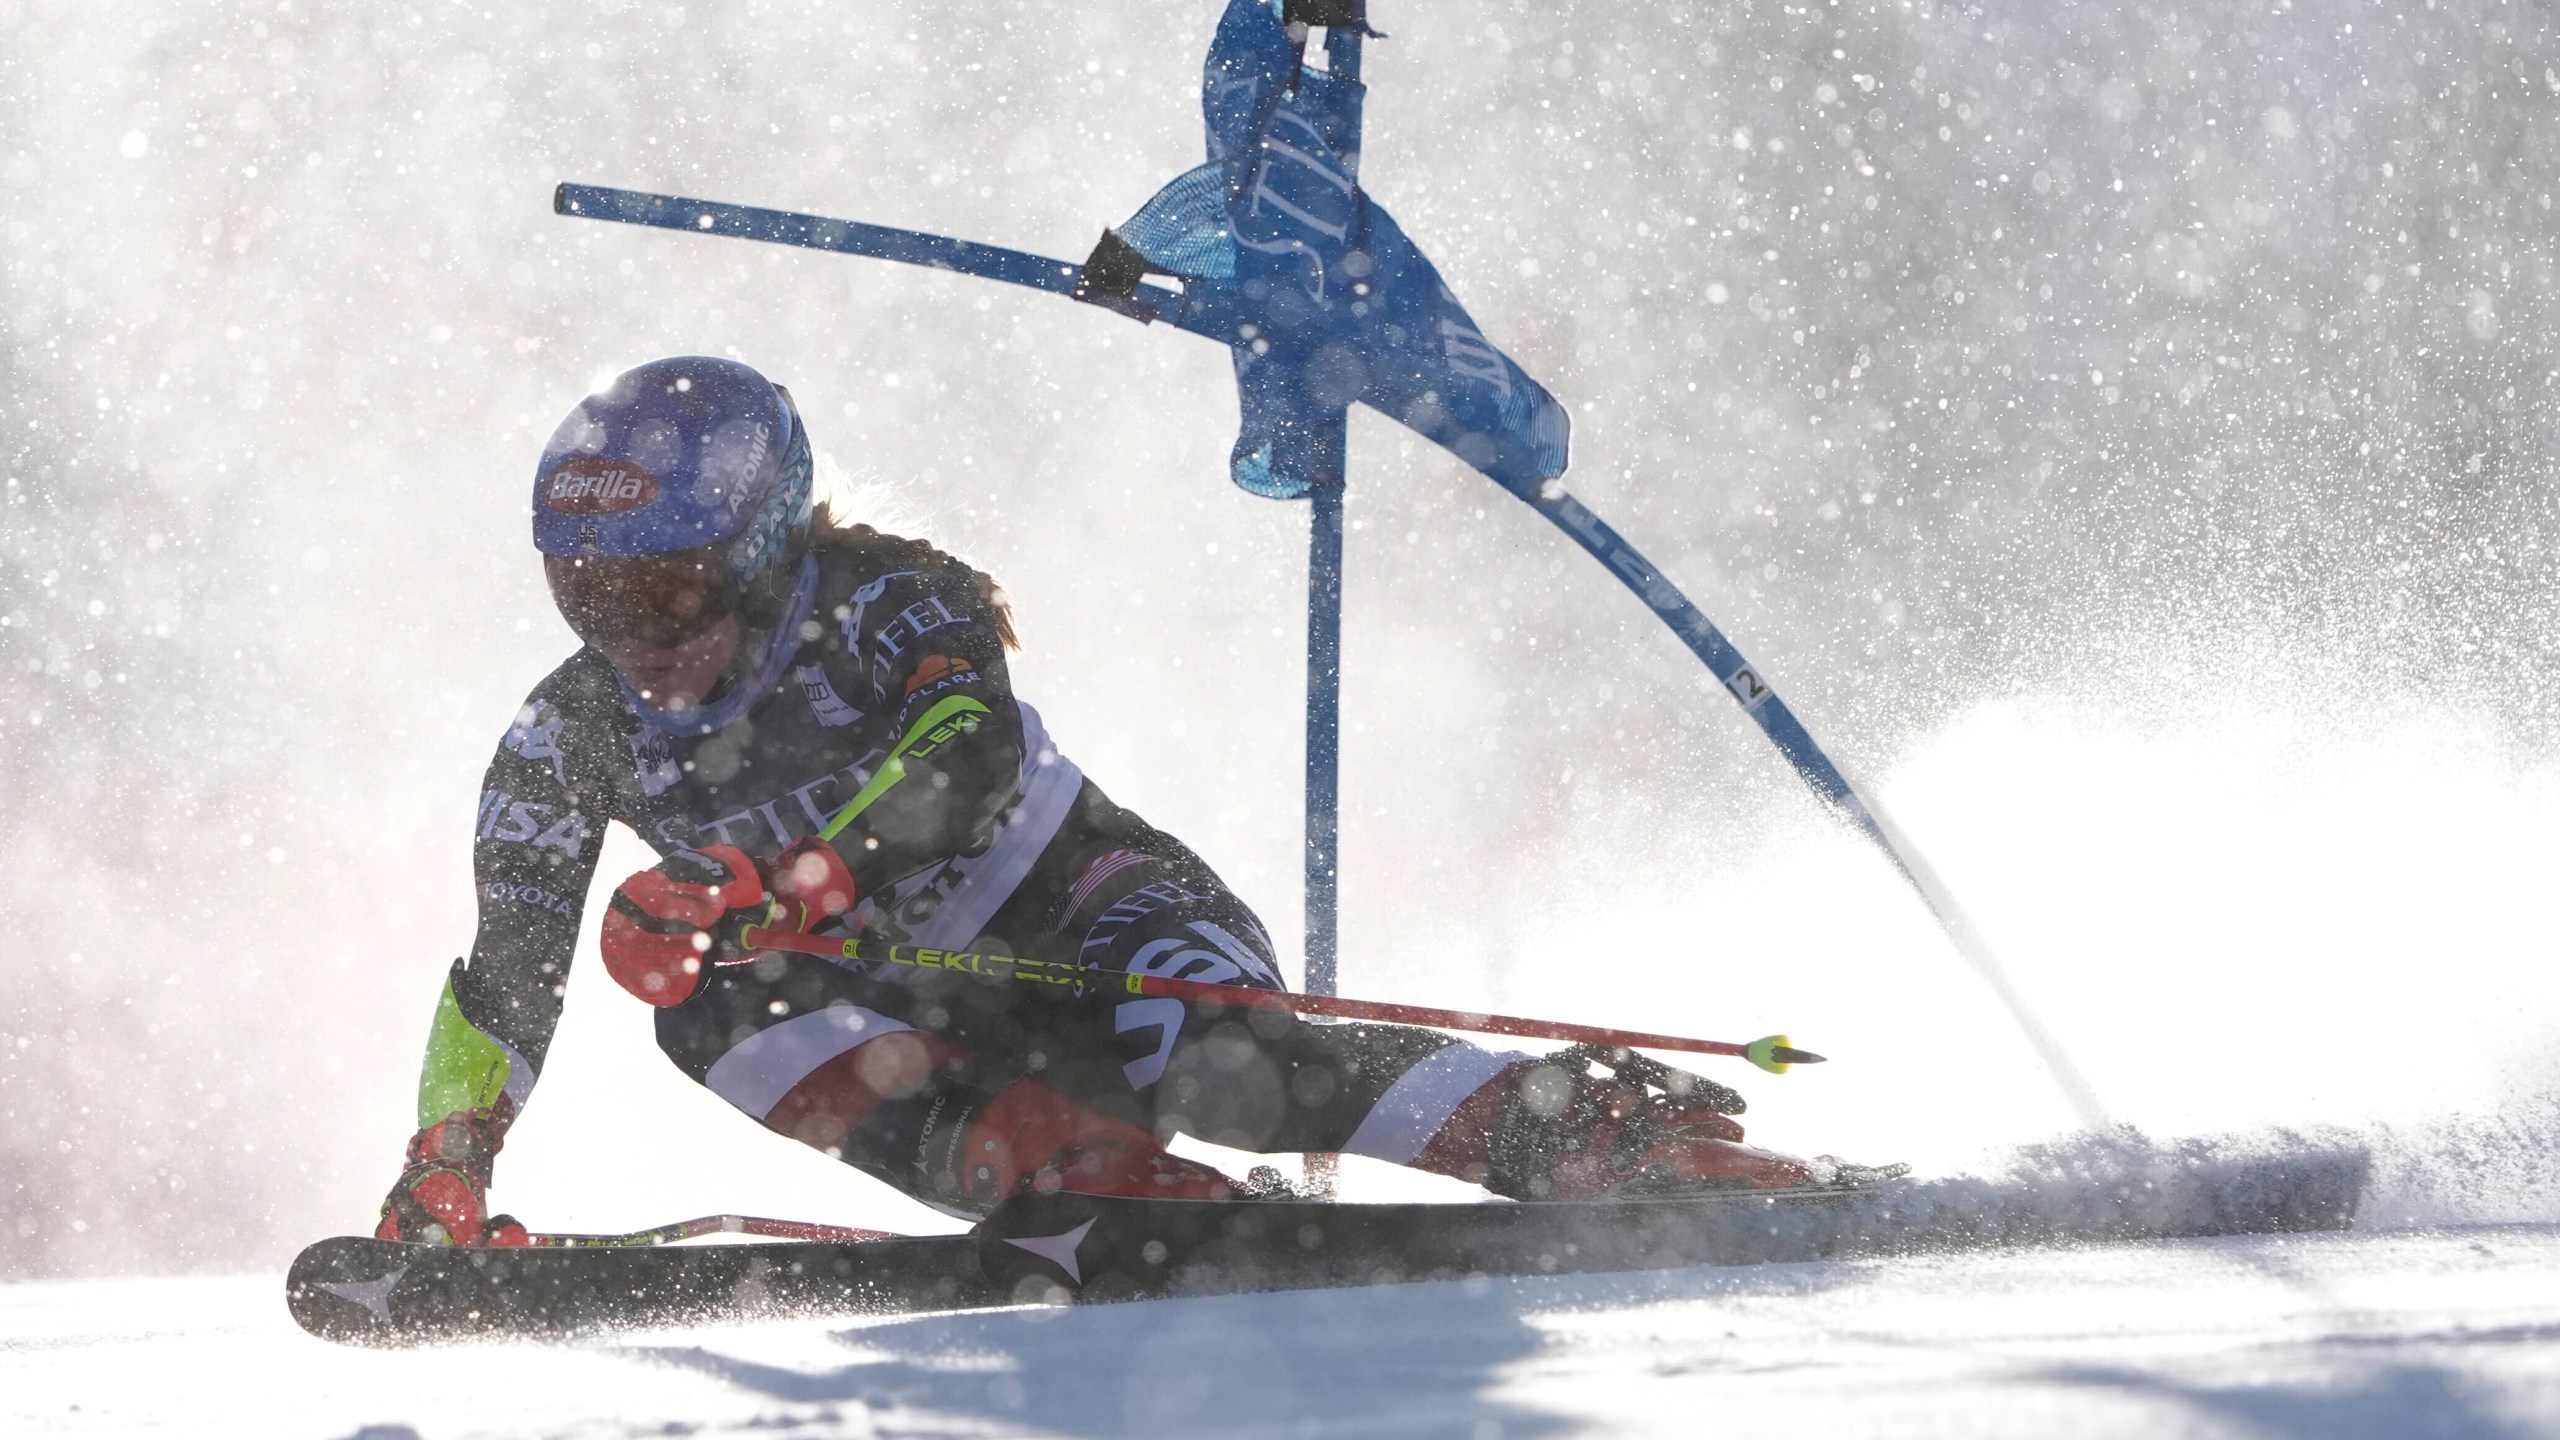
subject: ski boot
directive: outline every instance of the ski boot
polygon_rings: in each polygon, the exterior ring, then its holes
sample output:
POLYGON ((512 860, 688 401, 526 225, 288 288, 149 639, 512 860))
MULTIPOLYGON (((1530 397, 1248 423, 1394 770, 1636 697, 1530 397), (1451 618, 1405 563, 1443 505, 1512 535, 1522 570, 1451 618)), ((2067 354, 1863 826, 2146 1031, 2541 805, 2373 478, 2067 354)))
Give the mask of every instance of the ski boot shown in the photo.
POLYGON ((1727 1087, 1620 1047, 1584 1044, 1508 1068, 1462 1103, 1414 1163, 1420 1168, 1477 1182, 1498 1194, 1521 1200, 1666 1197, 1735 1190, 1855 1189, 1901 1176, 1908 1166, 1856 1166, 1828 1156, 1803 1159, 1743 1144, 1744 1130, 1732 1117, 1746 1109, 1742 1095, 1727 1087))

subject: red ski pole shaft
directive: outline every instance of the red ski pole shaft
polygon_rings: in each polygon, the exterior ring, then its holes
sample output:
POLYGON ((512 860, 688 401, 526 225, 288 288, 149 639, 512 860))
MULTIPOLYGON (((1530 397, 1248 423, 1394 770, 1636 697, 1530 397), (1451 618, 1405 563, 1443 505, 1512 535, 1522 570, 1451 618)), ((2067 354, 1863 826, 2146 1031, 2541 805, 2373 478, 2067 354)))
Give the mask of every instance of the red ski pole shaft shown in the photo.
POLYGON ((750 950, 779 950, 868 964, 953 972, 1038 985, 1122 990, 1135 995, 1213 1002, 1226 1005, 1562 1041, 1740 1057, 1778 1074, 1791 1064, 1818 1063, 1826 1057, 1792 1047, 1783 1035, 1736 1043, 1519 1017, 1245 987, 1087 969, 1070 963, 902 945, 873 939, 846 939, 750 926, 741 939, 750 950))

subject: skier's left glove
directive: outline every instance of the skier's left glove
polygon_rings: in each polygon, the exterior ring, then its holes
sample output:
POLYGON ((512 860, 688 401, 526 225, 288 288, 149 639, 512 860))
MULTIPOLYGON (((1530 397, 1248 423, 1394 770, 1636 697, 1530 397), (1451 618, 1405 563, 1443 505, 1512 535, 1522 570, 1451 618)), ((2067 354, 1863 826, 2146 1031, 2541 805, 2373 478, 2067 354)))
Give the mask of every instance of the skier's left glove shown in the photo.
POLYGON ((744 959, 743 932, 751 925, 805 931, 853 908, 859 890, 833 845, 813 837, 793 845, 773 862, 771 878, 744 852, 730 845, 678 852, 651 869, 635 874, 617 889, 602 923, 601 945, 607 969, 625 989, 653 1006, 678 1006, 695 993, 707 966, 744 959))
POLYGON ((486 1197, 493 1161, 514 1113, 510 1102, 502 1099, 495 1109, 456 1113, 414 1135, 407 1148, 407 1165, 383 1205, 375 1234, 378 1239, 472 1246, 512 1247, 530 1244, 526 1229, 510 1215, 487 1215, 486 1197))

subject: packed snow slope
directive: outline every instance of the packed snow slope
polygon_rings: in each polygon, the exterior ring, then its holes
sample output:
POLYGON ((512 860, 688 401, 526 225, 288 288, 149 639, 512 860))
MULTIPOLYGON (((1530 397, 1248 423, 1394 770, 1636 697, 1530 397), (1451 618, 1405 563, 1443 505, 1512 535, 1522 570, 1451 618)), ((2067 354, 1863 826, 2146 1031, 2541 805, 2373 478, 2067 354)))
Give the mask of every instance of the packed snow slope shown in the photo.
POLYGON ((305 1338, 284 1316, 277 1277, 27 1283, 0 1289, 0 1431, 24 1435, 254 1437, 258 1440, 463 1440, 467 1437, 845 1436, 1444 1436, 1462 1440, 1574 1435, 1856 1440, 1866 1437, 2302 1440, 2491 1440, 2560 1434, 2560 1225, 2521 1225, 2005 1252, 1560 1279, 1488 1280, 1356 1290, 641 1333, 578 1343, 366 1352, 305 1338))

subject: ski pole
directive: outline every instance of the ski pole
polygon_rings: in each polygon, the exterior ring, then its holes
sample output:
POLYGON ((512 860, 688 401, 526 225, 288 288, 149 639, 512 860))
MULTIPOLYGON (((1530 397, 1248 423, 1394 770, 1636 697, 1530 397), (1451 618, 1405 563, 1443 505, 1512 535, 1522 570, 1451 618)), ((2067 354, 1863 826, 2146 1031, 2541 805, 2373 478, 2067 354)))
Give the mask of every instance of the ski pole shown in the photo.
POLYGON ((682 1221, 625 1234, 615 1235, 536 1233, 527 1237, 532 1248, 607 1248, 652 1246, 714 1234, 740 1234, 773 1238, 820 1241, 865 1241, 897 1238, 890 1232, 837 1226, 821 1223, 725 1214, 682 1221))
POLYGON ((1821 1063, 1826 1057, 1793 1047, 1785 1034, 1739 1044, 1563 1022, 1201 982, 1087 968, 1071 963, 901 945, 876 939, 832 937, 750 925, 740 939, 748 950, 779 950, 868 965, 957 972, 981 978, 1081 989, 1120 989, 1134 995, 1214 1002, 1225 1005, 1581 1043, 1739 1057, 1771 1073, 1783 1073, 1793 1064, 1821 1063))

